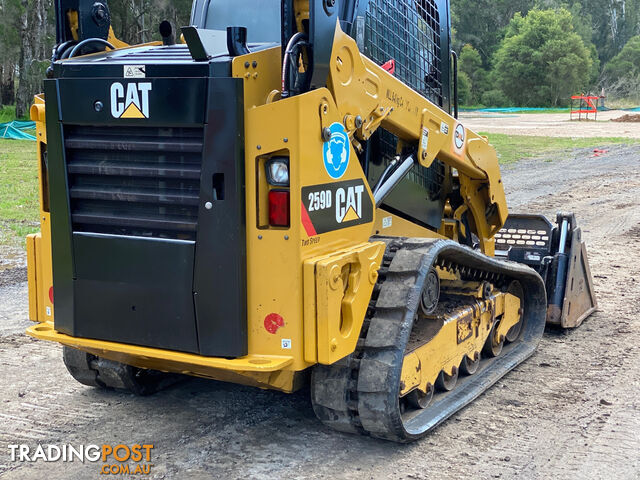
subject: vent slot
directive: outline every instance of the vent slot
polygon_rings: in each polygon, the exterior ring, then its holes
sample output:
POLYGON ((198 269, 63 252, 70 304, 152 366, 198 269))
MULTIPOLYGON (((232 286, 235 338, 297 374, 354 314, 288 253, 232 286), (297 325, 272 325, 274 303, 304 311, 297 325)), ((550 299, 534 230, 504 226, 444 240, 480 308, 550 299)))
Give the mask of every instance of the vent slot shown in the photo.
POLYGON ((195 240, 200 190, 200 177, 203 143, 203 128, 113 127, 94 127, 65 125, 64 129, 70 203, 73 232, 105 233, 119 235, 195 240))

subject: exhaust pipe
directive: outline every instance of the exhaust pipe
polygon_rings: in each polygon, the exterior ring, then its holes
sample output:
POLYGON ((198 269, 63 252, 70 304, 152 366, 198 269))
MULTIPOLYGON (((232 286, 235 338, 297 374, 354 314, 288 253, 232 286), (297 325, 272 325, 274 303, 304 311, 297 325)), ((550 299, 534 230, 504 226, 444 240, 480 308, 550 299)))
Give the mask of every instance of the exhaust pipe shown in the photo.
POLYGON ((162 38, 163 44, 167 46, 171 45, 175 45, 176 39, 175 32, 170 21, 165 20, 160 23, 159 28, 159 32, 162 38))
POLYGON ((227 28, 227 44, 229 55, 233 57, 244 55, 251 52, 247 46, 247 27, 231 26, 227 28))

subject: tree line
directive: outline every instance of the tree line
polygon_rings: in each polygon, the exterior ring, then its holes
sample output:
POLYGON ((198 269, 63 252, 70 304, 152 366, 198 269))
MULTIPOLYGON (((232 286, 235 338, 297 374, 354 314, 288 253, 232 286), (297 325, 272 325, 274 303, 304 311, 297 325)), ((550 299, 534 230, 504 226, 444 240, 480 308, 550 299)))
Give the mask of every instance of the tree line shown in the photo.
MULTIPOLYGON (((51 51, 55 43, 55 13, 53 0, 0 0, 0 107, 15 105, 16 118, 27 116, 34 95, 42 90, 42 80, 50 63, 51 51)), ((158 26, 162 20, 169 20, 175 25, 182 26, 188 24, 191 10, 191 0, 108 0, 115 36, 128 44, 137 44, 159 39, 158 26)))
MULTIPOLYGON (((603 87, 609 99, 623 99, 640 105, 640 0, 451 0, 454 48, 460 55, 460 96, 464 105, 506 106, 551 106, 566 105, 570 95, 581 92, 600 92, 603 87)), ((0 0, 0 106, 15 105, 17 118, 27 115, 34 94, 40 91, 55 39, 55 18, 52 0, 0 0)), ((161 20, 167 19, 179 26, 188 24, 191 0, 109 0, 115 35, 126 43, 135 44, 158 39, 157 26, 161 20)))
POLYGON ((454 46, 460 57, 460 96, 463 104, 493 106, 567 106, 571 95, 582 93, 604 94, 610 103, 640 104, 640 0, 452 0, 452 17, 454 46))

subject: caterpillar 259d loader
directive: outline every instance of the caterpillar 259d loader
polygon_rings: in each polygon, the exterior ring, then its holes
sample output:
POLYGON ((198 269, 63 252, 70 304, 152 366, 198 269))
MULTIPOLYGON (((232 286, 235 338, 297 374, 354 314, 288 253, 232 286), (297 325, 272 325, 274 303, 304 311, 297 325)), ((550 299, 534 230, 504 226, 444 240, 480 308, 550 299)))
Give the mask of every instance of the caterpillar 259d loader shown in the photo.
POLYGON ((176 35, 168 21, 159 26, 163 41, 130 47, 114 37, 106 0, 57 0, 57 41, 43 95, 37 96, 31 114, 38 127, 42 233, 28 237, 31 328, 29 335, 64 344, 64 361, 71 375, 85 385, 150 394, 184 374, 292 392, 310 383, 313 408, 321 421, 336 429, 403 442, 415 440, 465 405, 533 353, 547 323, 574 328, 596 308, 584 244, 572 214, 560 214, 555 225, 540 216, 509 216, 496 153, 488 142, 456 120, 456 62, 451 50, 448 0, 194 0, 190 25, 176 35))

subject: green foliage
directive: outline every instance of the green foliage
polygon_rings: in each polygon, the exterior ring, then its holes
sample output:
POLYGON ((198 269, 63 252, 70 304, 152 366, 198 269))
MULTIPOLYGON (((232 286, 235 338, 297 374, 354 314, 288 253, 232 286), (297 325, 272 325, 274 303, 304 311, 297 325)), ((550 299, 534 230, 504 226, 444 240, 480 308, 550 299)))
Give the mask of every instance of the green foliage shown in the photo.
POLYGON ((458 75, 458 96, 460 105, 473 105, 472 94, 472 82, 468 75, 464 72, 460 71, 458 75))
POLYGON ((116 36, 123 41, 132 45, 161 39, 158 30, 159 23, 163 20, 169 20, 179 34, 180 27, 188 25, 191 11, 192 0, 142 0, 134 2, 130 0, 109 0, 109 6, 112 17, 112 23, 116 36))
POLYGON ((461 75, 463 74, 468 78, 469 82, 470 95, 467 101, 462 103, 466 105, 477 104, 481 102, 482 95, 487 87, 487 81, 488 73, 483 67, 482 59, 480 54, 471 44, 466 44, 461 50, 459 58, 459 68, 461 75))
POLYGON ((621 52, 617 55, 605 66, 604 73, 607 78, 610 82, 614 82, 626 77, 626 78, 637 77, 640 73, 640 34, 630 39, 621 52))
POLYGON ((500 108, 507 107, 511 105, 510 101, 501 90, 496 89, 492 89, 487 91, 483 93, 481 99, 481 103, 487 107, 495 107, 500 108))
POLYGON ((640 103, 640 35, 632 38, 625 46, 620 53, 613 58, 605 67, 603 75, 603 83, 606 89, 607 98, 614 103, 626 104, 636 106, 640 103))
POLYGON ((459 52, 464 44, 473 45, 481 55, 485 69, 489 67, 491 58, 504 36, 504 30, 516 12, 527 13, 529 9, 535 6, 537 0, 452 0, 451 4, 452 14, 452 22, 456 33, 454 39, 454 49, 459 52))
POLYGON ((11 121, 15 120, 15 106, 3 106, 5 107, 0 107, 0 123, 10 122, 11 121))
POLYGON ((510 23, 504 40, 495 55, 493 72, 497 85, 514 104, 520 106, 541 106, 545 105, 558 106, 561 102, 566 103, 571 95, 585 90, 588 86, 593 61, 590 52, 579 35, 573 30, 573 18, 567 9, 551 10, 539 10, 535 9, 530 11, 526 17, 516 14, 510 23))
POLYGON ((474 74, 483 67, 482 60, 479 52, 470 44, 465 44, 460 53, 459 59, 460 63, 460 70, 466 73, 470 78, 474 78, 474 74))

